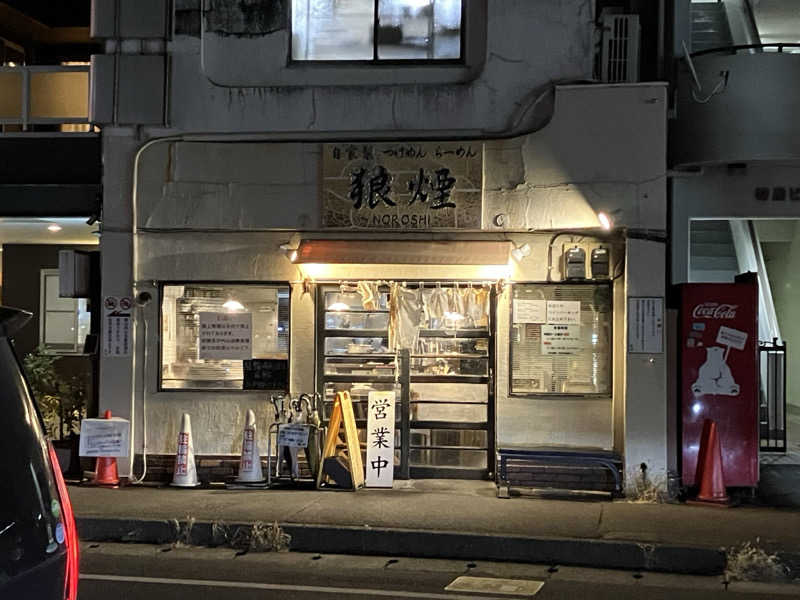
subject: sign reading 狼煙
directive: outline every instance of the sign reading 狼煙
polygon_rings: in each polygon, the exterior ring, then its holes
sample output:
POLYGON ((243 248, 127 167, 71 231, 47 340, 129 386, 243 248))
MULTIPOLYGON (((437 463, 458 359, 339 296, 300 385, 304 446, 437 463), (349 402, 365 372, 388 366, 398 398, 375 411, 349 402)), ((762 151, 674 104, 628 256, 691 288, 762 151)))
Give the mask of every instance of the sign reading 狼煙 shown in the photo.
POLYGON ((481 228, 483 147, 480 142, 326 144, 323 148, 323 174, 322 223, 325 228, 344 228, 420 230, 431 229, 477 229, 481 228))

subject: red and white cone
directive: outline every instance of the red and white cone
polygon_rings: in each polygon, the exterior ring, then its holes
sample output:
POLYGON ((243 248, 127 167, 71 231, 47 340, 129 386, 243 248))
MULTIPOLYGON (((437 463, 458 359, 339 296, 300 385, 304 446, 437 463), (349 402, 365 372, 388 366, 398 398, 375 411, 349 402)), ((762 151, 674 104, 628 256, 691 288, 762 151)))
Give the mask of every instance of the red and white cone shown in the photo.
MULTIPOLYGON (((117 459, 114 457, 97 457, 96 461, 95 474, 94 478, 90 483, 97 486, 117 488, 120 482, 118 475, 117 459)), ((110 410, 106 410, 104 414, 104 419, 112 419, 112 414, 110 410)))
POLYGON ((253 410, 248 410, 246 416, 246 421, 243 433, 242 449, 238 475, 234 483, 254 487, 266 485, 266 481, 263 475, 258 446, 258 439, 255 415, 253 410))
POLYGON ((178 441, 173 479, 170 485, 177 487, 198 487, 200 484, 197 475, 192 439, 191 428, 190 415, 185 412, 182 416, 180 433, 178 435, 178 441))
POLYGON ((696 479, 699 483, 699 492, 694 503, 699 503, 723 506, 729 506, 729 498, 726 493, 722 460, 721 446, 715 421, 706 418, 704 423, 698 457, 696 479))

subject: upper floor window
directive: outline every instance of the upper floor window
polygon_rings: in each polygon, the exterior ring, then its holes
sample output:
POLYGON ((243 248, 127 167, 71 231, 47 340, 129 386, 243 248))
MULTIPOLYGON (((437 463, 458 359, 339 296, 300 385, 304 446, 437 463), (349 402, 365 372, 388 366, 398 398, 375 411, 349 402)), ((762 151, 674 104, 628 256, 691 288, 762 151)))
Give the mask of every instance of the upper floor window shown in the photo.
POLYGON ((291 55, 293 60, 300 61, 456 61, 462 59, 462 24, 463 0, 292 0, 292 42, 291 55))

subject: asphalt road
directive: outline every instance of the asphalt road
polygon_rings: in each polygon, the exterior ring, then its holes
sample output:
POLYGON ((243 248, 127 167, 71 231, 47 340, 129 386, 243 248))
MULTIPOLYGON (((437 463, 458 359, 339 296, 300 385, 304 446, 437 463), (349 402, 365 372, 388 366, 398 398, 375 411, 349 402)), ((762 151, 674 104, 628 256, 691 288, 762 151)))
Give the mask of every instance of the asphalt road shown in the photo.
POLYGON ((187 548, 133 544, 85 544, 82 548, 79 600, 157 600, 166 599, 217 600, 312 600, 417 599, 454 600, 535 598, 539 600, 572 599, 624 600, 629 599, 717 599, 742 600, 800 598, 800 585, 733 582, 726 587, 721 577, 701 577, 506 563, 466 563, 462 561, 291 553, 253 553, 241 555, 230 549, 187 548))

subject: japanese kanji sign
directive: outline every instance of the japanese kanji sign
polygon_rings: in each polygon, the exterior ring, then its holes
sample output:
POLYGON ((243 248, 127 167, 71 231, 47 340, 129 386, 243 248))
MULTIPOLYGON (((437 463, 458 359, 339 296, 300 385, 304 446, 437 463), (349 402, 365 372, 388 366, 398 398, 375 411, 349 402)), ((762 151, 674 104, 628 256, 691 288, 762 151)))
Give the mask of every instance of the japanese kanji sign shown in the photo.
POLYGON ((395 408, 395 392, 374 392, 369 392, 368 399, 366 474, 366 486, 371 487, 392 487, 394 467, 395 408))
POLYGON ((123 457, 129 455, 129 441, 130 429, 128 420, 116 417, 110 419, 96 418, 89 418, 81 420, 81 431, 79 447, 79 457, 123 457))
POLYGON ((104 316, 103 347, 104 355, 108 357, 126 357, 131 355, 132 339, 131 315, 132 307, 131 297, 122 297, 106 296, 104 300, 104 316))
POLYGON ((343 144, 328 144, 323 146, 323 226, 341 228, 397 229, 480 229, 481 222, 483 150, 481 142, 426 142, 420 143, 343 144))
POLYGON ((251 340, 252 324, 252 313, 223 313, 199 312, 198 359, 250 359, 252 355, 252 344, 251 340))

